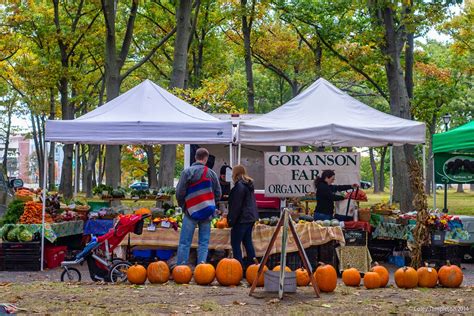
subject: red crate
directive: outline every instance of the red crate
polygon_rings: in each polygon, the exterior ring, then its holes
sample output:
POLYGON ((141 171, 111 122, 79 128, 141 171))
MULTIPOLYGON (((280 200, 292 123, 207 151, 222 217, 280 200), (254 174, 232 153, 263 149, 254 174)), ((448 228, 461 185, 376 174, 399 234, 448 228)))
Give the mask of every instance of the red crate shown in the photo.
POLYGON ((67 250, 67 246, 56 246, 49 245, 45 246, 45 264, 48 269, 52 269, 58 267, 65 258, 67 250))

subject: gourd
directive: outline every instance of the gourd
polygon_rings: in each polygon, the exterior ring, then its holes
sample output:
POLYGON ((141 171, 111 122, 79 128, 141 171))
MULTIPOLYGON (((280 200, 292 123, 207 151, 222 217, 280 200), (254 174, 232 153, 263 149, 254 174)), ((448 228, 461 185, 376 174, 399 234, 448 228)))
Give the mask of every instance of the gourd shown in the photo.
POLYGON ((314 276, 318 285, 320 290, 323 292, 333 292, 335 289, 337 285, 337 273, 333 266, 325 264, 321 262, 320 263, 314 274, 314 276))
POLYGON ((202 264, 197 265, 194 272, 194 279, 197 284, 202 285, 208 285, 214 281, 216 273, 214 266, 210 264, 204 263, 200 263, 202 264))
POLYGON ((381 279, 379 274, 375 272, 368 272, 366 273, 365 273, 363 281, 364 281, 364 285, 366 288, 367 289, 372 289, 379 288, 381 283, 381 279))
POLYGON ((225 258, 220 260, 217 266, 216 271, 216 276, 217 280, 220 284, 224 286, 239 285, 242 279, 243 275, 243 269, 239 261, 233 258, 225 258))
MULTIPOLYGON (((255 264, 250 265, 247 269, 246 272, 246 279, 249 285, 252 285, 254 281, 257 276, 258 270, 260 266, 260 265, 255 257, 254 260, 255 264)), ((257 282, 257 286, 260 287, 264 285, 264 272, 268 270, 268 266, 264 266, 262 275, 259 278, 257 282)))
POLYGON ((355 268, 347 268, 349 269, 344 270, 342 274, 342 278, 343 282, 346 286, 359 286, 361 281, 361 279, 360 272, 355 268))
POLYGON ((400 288, 404 288, 409 289, 414 288, 417 286, 418 282, 418 276, 416 270, 410 267, 404 267, 400 268, 396 271, 394 276, 396 285, 400 288))
POLYGON ((296 270, 296 276, 297 286, 307 286, 310 282, 310 277, 308 271, 302 268, 300 268, 296 270))
POLYGON ((135 265, 132 266, 127 269, 127 275, 128 281, 132 284, 144 284, 147 278, 147 271, 142 265, 138 265, 136 262, 135 265))
POLYGON ((454 265, 451 265, 449 261, 447 261, 447 264, 441 267, 438 272, 438 276, 439 282, 442 286, 450 288, 455 288, 459 287, 462 283, 463 279, 463 274, 461 270, 458 266, 454 265))
POLYGON ((375 263, 375 264, 370 271, 372 271, 378 273, 380 277, 381 281, 380 287, 384 287, 388 284, 389 280, 389 273, 387 269, 384 266, 380 265, 376 262, 375 263))
POLYGON ((185 265, 178 265, 173 269, 172 274, 173 280, 178 284, 189 284, 192 278, 192 272, 189 266, 185 265))
POLYGON ((161 284, 166 282, 169 280, 170 272, 169 268, 166 262, 157 260, 157 261, 150 263, 147 268, 147 276, 150 283, 157 284, 161 284))

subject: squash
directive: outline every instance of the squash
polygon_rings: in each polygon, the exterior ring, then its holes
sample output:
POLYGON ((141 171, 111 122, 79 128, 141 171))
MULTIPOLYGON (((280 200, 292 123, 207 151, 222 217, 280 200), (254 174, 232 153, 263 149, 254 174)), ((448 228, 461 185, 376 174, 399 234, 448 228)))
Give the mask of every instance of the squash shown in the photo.
POLYGON ((227 228, 229 227, 228 224, 227 218, 224 217, 219 220, 218 220, 216 224, 216 228, 223 229, 223 228, 227 228))
POLYGON ((420 267, 417 271, 418 279, 418 286, 420 287, 433 288, 437 285, 438 281, 438 274, 436 270, 436 269, 429 267, 427 263, 426 262, 424 267, 420 267))
MULTIPOLYGON (((281 268, 280 265, 275 266, 272 270, 273 271, 280 271, 281 268)), ((289 272, 293 272, 292 271, 287 265, 285 268, 285 271, 289 272)))
POLYGON ((360 272, 355 268, 350 268, 349 266, 349 268, 343 271, 342 276, 343 283, 347 286, 359 286, 361 281, 361 279, 360 272))
POLYGON ((296 276, 297 286, 307 286, 310 282, 310 277, 308 271, 302 268, 300 268, 296 270, 296 276))
POLYGON ((139 285, 144 284, 147 278, 147 271, 142 265, 138 265, 136 262, 135 265, 132 266, 127 269, 127 277, 128 281, 132 284, 137 284, 139 285))
POLYGON ((380 265, 376 262, 375 263, 375 264, 370 271, 378 273, 380 277, 381 281, 380 287, 384 287, 388 284, 389 280, 389 273, 387 269, 384 266, 380 265))
POLYGON ((442 286, 450 288, 455 288, 459 287, 462 283, 463 279, 463 273, 459 267, 455 265, 451 265, 449 261, 447 261, 447 264, 443 266, 439 269, 438 274, 439 282, 442 286))
POLYGON ((217 266, 216 271, 216 276, 217 280, 220 284, 224 286, 239 285, 242 279, 243 275, 243 269, 239 261, 233 258, 225 258, 220 260, 217 266))
POLYGON ((178 265, 173 269, 172 274, 173 280, 178 284, 189 284, 192 278, 192 272, 189 266, 185 265, 178 265))
POLYGON ((194 273, 194 278, 195 282, 199 285, 208 285, 214 281, 216 273, 214 266, 210 264, 205 263, 201 263, 196 266, 194 273))
MULTIPOLYGON (((255 257, 254 260, 255 264, 249 265, 246 271, 246 279, 249 285, 252 285, 254 281, 257 276, 258 270, 260 266, 259 262, 255 257)), ((257 286, 260 287, 264 286, 264 272, 268 270, 268 266, 264 266, 262 275, 260 277, 257 282, 257 286)))
POLYGON ((376 272, 368 272, 366 273, 365 273, 363 281, 364 281, 364 285, 366 288, 367 289, 372 289, 379 288, 381 283, 381 279, 379 274, 376 272))
POLYGON ((394 275, 396 285, 400 288, 404 288, 409 289, 414 288, 417 286, 418 282, 418 276, 417 271, 410 267, 402 267, 397 270, 394 275))
POLYGON ((318 285, 320 290, 323 292, 333 292, 335 289, 337 285, 337 273, 333 266, 332 265, 328 265, 321 262, 320 261, 319 265, 314 274, 314 276, 318 285))
POLYGON ((156 261, 149 264, 147 268, 147 276, 150 283, 155 284, 159 284, 166 283, 169 279, 170 274, 170 270, 166 262, 156 260, 156 261))

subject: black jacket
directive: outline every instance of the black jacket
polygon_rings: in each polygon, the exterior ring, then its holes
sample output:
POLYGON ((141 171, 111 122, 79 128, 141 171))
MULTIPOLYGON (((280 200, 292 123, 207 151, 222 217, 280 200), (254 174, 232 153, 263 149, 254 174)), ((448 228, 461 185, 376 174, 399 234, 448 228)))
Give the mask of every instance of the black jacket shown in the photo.
POLYGON ((230 192, 229 197, 229 211, 227 217, 228 223, 230 227, 234 226, 235 224, 242 223, 252 223, 258 220, 258 215, 255 196, 254 191, 253 182, 246 182, 239 180, 234 186, 230 192))
POLYGON ((314 212, 333 216, 334 210, 334 201, 344 200, 344 197, 339 196, 334 194, 336 193, 334 192, 348 190, 353 187, 350 185, 329 185, 323 181, 317 185, 316 190, 316 196, 317 206, 314 212))

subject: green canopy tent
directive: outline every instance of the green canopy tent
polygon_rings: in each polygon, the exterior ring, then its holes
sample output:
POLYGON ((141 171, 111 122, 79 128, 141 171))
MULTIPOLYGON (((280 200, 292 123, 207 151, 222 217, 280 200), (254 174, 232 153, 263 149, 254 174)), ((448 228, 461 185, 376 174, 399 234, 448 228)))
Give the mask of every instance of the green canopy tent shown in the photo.
POLYGON ((434 189, 436 188, 435 183, 452 184, 461 184, 474 183, 474 121, 473 121, 459 127, 446 132, 433 135, 434 172, 434 189))

